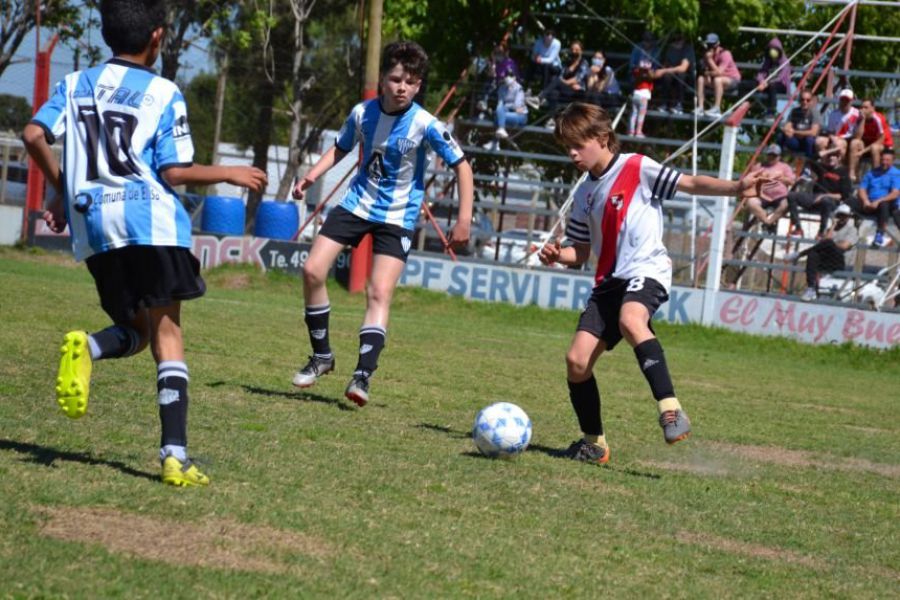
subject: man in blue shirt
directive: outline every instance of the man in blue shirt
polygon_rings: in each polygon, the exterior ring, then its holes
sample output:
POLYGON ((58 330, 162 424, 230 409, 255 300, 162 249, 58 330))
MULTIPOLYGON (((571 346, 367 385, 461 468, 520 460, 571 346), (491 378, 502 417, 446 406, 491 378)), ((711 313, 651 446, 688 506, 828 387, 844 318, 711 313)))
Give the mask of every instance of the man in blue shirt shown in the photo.
POLYGON ((530 56, 530 61, 526 73, 526 85, 530 84, 536 75, 539 75, 541 81, 540 86, 541 90, 545 89, 549 84, 562 71, 560 56, 561 42, 555 38, 553 30, 547 29, 542 36, 535 41, 530 56))
POLYGON ((897 201, 900 196, 900 170, 893 166, 893 150, 888 148, 882 152, 880 166, 870 171, 864 176, 859 188, 857 197, 851 199, 851 208, 860 215, 876 215, 877 223, 877 230, 872 243, 873 247, 887 247, 891 241, 885 237, 887 221, 892 212, 895 222, 900 228, 900 209, 897 205, 897 201))

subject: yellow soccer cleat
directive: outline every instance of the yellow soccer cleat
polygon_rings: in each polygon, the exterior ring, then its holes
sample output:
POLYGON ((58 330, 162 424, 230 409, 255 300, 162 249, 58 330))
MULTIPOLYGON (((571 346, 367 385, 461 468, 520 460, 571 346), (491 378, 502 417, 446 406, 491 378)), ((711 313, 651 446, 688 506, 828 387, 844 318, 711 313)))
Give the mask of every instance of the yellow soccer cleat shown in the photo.
POLYGON ((163 483, 179 487, 184 487, 198 485, 203 486, 208 485, 210 481, 208 477, 197 468, 189 458, 183 463, 174 456, 167 454, 162 463, 162 479, 163 483))
POLYGON ((63 344, 60 349, 61 354, 56 385, 57 402, 61 409, 69 418, 76 419, 82 417, 86 412, 88 402, 92 363, 87 333, 83 331, 70 331, 64 337, 63 344))

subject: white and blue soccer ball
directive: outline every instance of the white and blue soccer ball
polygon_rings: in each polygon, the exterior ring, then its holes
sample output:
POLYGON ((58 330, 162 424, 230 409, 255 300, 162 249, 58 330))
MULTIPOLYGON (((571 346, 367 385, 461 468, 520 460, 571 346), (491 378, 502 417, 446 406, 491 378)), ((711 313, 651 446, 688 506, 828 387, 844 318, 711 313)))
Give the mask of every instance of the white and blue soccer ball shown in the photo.
POLYGON ((522 453, 527 447, 532 437, 532 424, 530 419, 523 409, 516 405, 508 402, 499 402, 490 405, 481 410, 476 416, 472 433, 473 441, 480 452, 484 455, 490 457, 510 458, 522 453))

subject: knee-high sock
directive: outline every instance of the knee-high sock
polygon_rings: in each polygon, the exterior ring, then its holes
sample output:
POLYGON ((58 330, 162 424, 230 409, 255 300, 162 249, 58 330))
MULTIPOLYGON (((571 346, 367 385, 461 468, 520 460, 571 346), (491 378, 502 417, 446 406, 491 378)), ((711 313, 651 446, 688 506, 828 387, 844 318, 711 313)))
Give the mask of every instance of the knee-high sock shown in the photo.
POLYGON ((332 354, 329 341, 329 328, 330 304, 310 306, 305 307, 305 322, 308 328, 309 337, 314 355, 323 358, 330 358, 332 354))
POLYGON ((578 419, 581 430, 586 436, 603 436, 603 430, 601 416, 601 404, 600 395, 596 380, 593 375, 588 380, 578 383, 568 382, 571 403, 578 419))
POLYGON ((376 325, 364 325, 360 330, 359 336, 360 346, 358 362, 356 368, 356 372, 362 372, 370 374, 376 370, 379 356, 384 347, 386 338, 386 332, 384 328, 376 325))
POLYGON ((132 355, 140 345, 140 334, 132 328, 124 325, 113 325, 96 333, 89 334, 88 339, 92 360, 98 360, 112 358, 122 358, 132 355))
POLYGON ((186 458, 188 398, 188 372, 187 365, 181 361, 163 361, 158 364, 157 386, 161 434, 160 451, 161 459, 166 453, 170 453, 183 462, 186 458))
POLYGON ((634 351, 638 364, 650 387, 654 398, 659 401, 669 398, 675 397, 674 389, 666 362, 663 350, 656 337, 636 345, 634 351))

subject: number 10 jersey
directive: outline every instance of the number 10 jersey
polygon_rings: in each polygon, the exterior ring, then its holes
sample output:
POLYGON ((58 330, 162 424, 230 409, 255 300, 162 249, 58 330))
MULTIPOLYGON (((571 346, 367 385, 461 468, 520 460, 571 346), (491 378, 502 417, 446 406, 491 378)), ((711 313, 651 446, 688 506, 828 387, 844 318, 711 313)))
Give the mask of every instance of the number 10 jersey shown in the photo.
POLYGON ((61 163, 66 210, 75 258, 81 260, 100 252, 131 245, 173 246, 190 248, 191 221, 178 196, 159 175, 168 167, 189 167, 193 161, 193 148, 183 95, 174 83, 155 74, 153 70, 115 57, 103 65, 69 74, 58 83, 52 96, 31 121, 43 127, 50 143, 64 135, 63 155, 61 163))

